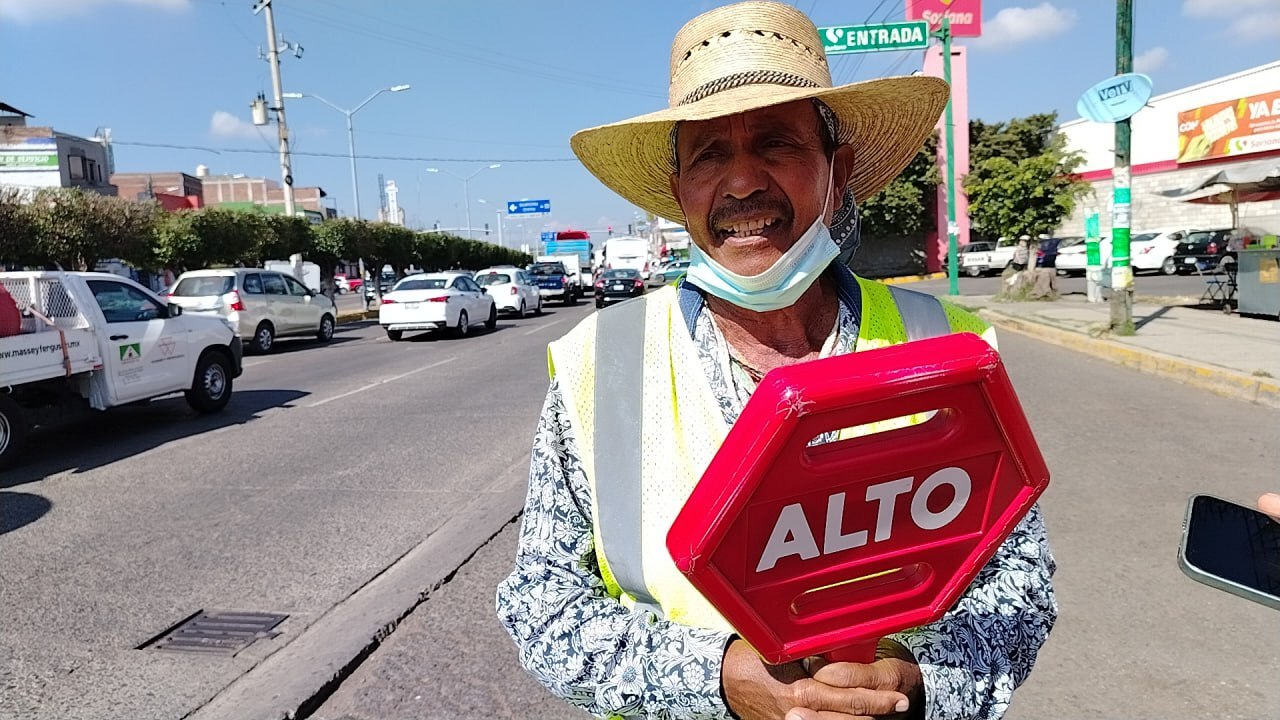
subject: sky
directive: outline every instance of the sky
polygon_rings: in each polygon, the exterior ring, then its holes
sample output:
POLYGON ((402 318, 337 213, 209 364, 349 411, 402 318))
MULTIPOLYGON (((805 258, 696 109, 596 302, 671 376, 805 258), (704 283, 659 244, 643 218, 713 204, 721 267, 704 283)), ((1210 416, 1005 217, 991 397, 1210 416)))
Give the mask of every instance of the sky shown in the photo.
MULTIPOLYGON (((429 167, 468 177, 473 227, 488 221, 497 240, 498 211, 511 199, 551 199, 551 216, 506 219, 506 245, 536 241, 539 231, 569 227, 624 232, 640 211, 605 188, 574 159, 567 142, 573 131, 665 108, 670 41, 683 22, 723 2, 658 0, 626 3, 602 0, 274 0, 277 31, 302 54, 282 56, 284 90, 321 96, 341 107, 352 108, 379 89, 408 83, 409 91, 382 94, 354 115, 361 207, 367 218, 378 208, 378 173, 395 182, 410 226, 465 226, 463 181, 429 167)), ((252 13, 252 0, 0 0, 0 99, 36 116, 32 122, 88 137, 99 127, 112 128, 117 172, 189 172, 202 163, 213 172, 280 178, 273 129, 252 126, 249 105, 259 92, 271 95, 269 65, 258 57, 266 39, 264 17, 252 13)), ((985 0, 982 38, 959 40, 970 48, 970 113, 991 122, 1050 110, 1071 121, 1080 92, 1114 72, 1114 3, 1107 0, 985 0)), ((1273 61, 1280 55, 1280 0, 1135 0, 1135 68, 1152 76, 1158 94, 1273 61)), ((320 185, 344 216, 353 212, 345 117, 313 98, 285 101, 293 141, 295 185, 320 185)), ((905 0, 793 0, 821 26, 901 20, 905 0)), ((837 84, 917 71, 922 52, 842 56, 832 64, 837 84)))

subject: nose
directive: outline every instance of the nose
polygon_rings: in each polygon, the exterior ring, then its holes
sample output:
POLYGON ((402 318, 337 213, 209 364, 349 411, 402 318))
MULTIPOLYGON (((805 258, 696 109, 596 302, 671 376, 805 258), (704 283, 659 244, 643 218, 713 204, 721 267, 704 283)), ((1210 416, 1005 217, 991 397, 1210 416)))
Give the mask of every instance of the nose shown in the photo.
POLYGON ((742 200, 767 189, 769 184, 767 175, 763 170, 763 164, 749 153, 740 151, 734 153, 727 167, 723 183, 723 197, 742 200))

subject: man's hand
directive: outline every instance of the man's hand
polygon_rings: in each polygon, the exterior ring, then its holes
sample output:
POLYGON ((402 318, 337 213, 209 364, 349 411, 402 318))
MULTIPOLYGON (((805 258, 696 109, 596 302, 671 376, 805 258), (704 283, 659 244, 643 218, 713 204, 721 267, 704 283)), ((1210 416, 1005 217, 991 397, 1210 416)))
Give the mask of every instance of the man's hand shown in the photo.
POLYGON ((770 667, 742 640, 734 640, 726 652, 722 673, 722 682, 728 706, 736 716, 745 720, 840 720, 891 715, 907 711, 916 700, 908 697, 911 692, 923 701, 919 670, 905 650, 894 643, 892 648, 881 647, 882 659, 870 664, 848 663, 826 663, 816 659, 809 665, 814 677, 808 676, 799 662, 770 667))

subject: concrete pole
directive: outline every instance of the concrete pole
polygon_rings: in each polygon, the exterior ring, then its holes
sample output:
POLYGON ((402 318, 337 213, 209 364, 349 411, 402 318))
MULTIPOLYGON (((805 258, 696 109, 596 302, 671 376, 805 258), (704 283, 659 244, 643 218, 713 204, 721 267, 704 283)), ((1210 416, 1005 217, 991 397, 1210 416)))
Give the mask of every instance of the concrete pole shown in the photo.
MULTIPOLYGON (((1132 309, 1134 289, 1130 253, 1131 202, 1130 171, 1131 128, 1129 118, 1115 123, 1115 164, 1113 172, 1113 219, 1110 315, 1110 331, 1116 334, 1131 335, 1134 331, 1132 309)), ((1116 0, 1116 74, 1132 72, 1133 60, 1132 46, 1133 14, 1132 0, 1116 0)))
POLYGON ((273 85, 273 99, 277 116, 280 161, 283 185, 284 211, 286 215, 291 217, 295 215, 295 208, 288 132, 285 114, 277 37, 274 20, 272 0, 261 0, 261 6, 264 10, 268 40, 268 60, 270 65, 273 85))

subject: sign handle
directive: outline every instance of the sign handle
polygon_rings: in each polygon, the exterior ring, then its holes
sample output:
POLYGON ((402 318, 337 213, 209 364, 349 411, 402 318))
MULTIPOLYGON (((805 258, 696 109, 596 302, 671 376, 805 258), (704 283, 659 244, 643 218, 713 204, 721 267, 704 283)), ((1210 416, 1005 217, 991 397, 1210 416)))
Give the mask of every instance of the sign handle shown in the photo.
POLYGON ((825 659, 831 662, 851 662, 867 664, 876 660, 877 640, 836 649, 823 655, 825 659))

